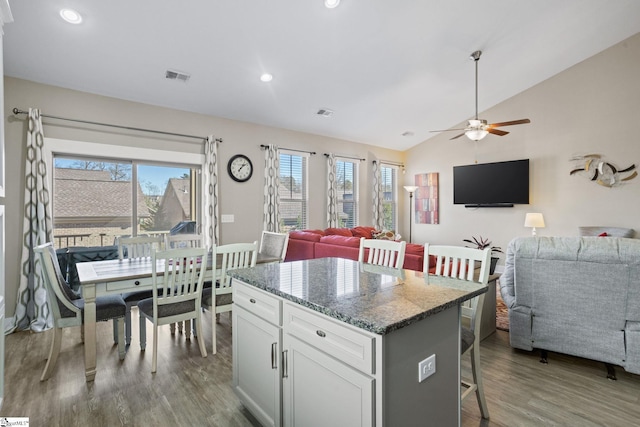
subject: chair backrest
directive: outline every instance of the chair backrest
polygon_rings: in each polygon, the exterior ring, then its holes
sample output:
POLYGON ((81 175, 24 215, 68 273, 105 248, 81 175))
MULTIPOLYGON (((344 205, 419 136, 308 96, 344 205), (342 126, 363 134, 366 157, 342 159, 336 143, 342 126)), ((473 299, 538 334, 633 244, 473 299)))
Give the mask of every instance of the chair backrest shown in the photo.
MULTIPOLYGON (((482 250, 466 247, 433 245, 425 244, 424 256, 426 267, 424 271, 428 271, 429 256, 435 256, 437 260, 434 275, 443 276, 469 281, 475 282, 487 285, 489 275, 491 252, 491 248, 486 248, 482 250)), ((470 323, 470 328, 474 333, 477 338, 480 333, 480 319, 485 293, 471 299, 466 304, 462 304, 461 314, 463 318, 468 318, 470 323)))
POLYGON ((267 256, 279 258, 281 262, 284 261, 286 255, 289 238, 289 233, 279 233, 264 231, 263 230, 259 249, 259 253, 267 256))
POLYGON ((81 310, 72 303, 73 300, 80 299, 80 297, 74 293, 62 275, 58 262, 57 256, 52 243, 46 243, 35 248, 35 253, 38 254, 39 263, 36 263, 36 269, 40 265, 47 292, 50 308, 54 318, 57 327, 64 327, 82 324, 81 310))
POLYGON ((117 237, 118 254, 118 258, 122 260, 126 258, 128 259, 145 258, 151 257, 153 250, 160 250, 164 239, 160 236, 137 236, 135 237, 117 237))
POLYGON ((165 249, 169 250, 170 249, 195 248, 200 248, 204 247, 204 239, 202 235, 198 234, 179 234, 171 235, 167 234, 165 237, 165 249))
POLYGON ((357 261, 378 265, 396 268, 403 268, 406 246, 406 241, 399 242, 390 240, 370 239, 366 239, 363 237, 360 241, 359 257, 357 261))
POLYGON ((258 244, 255 240, 253 243, 237 243, 218 246, 211 250, 221 259, 221 266, 218 285, 215 292, 219 294, 231 292, 230 286, 230 277, 226 274, 230 270, 240 268, 253 267, 256 265, 258 244))
POLYGON ((184 319, 186 313, 195 313, 201 308, 201 298, 204 275, 207 264, 207 248, 185 248, 160 251, 152 251, 152 272, 154 315, 154 324, 161 316, 164 323, 170 323, 184 319), (161 307, 170 304, 180 304, 181 310, 165 310, 161 307), (162 275, 158 275, 158 270, 163 271, 162 275))

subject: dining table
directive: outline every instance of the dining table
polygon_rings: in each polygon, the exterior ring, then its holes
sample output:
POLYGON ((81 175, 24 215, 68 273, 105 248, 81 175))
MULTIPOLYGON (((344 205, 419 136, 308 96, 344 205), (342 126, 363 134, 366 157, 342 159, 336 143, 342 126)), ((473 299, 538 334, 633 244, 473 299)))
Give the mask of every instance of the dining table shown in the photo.
MULTIPOLYGON (((84 328, 85 372, 86 382, 94 381, 97 370, 96 355, 96 298, 100 296, 150 290, 153 286, 152 276, 153 264, 151 257, 145 258, 123 259, 83 262, 76 264, 81 291, 84 299, 84 328)), ((205 271, 205 280, 213 280, 215 272, 221 268, 222 260, 222 254, 217 255, 215 264, 213 263, 211 254, 209 254, 205 271)), ((278 257, 270 256, 258 253, 256 263, 258 264, 281 261, 278 257)), ((164 261, 157 261, 157 274, 161 276, 164 272, 164 261)), ((119 353, 121 359, 126 355, 119 353)), ((124 348, 121 352, 127 352, 124 348)))

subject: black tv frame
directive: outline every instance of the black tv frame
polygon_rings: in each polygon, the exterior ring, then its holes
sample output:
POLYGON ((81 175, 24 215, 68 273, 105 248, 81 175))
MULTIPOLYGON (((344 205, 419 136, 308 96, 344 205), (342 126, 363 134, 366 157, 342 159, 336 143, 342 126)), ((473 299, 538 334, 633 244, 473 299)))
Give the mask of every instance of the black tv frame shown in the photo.
MULTIPOLYGON (((529 174, 529 159, 520 159, 516 160, 494 162, 479 164, 461 165, 453 167, 454 193, 454 204, 463 205, 467 208, 482 208, 486 207, 491 208, 496 208, 513 207, 515 204, 528 204, 530 195, 529 190, 530 181, 529 174), (466 203, 463 201, 456 203, 456 168, 461 168, 457 171, 468 170, 472 170, 479 171, 483 168, 486 175, 487 167, 492 168, 492 167, 499 168, 511 163, 516 164, 527 164, 527 174, 526 178, 527 188, 527 202, 523 203, 522 200, 507 200, 503 202, 471 203, 466 203)), ((460 185, 459 176, 458 178, 457 184, 460 185)))

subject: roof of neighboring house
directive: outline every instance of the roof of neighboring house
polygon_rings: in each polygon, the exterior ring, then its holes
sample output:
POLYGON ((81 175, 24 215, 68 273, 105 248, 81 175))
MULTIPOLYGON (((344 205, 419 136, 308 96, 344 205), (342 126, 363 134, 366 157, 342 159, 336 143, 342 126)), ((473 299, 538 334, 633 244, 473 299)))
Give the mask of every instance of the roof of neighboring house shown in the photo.
POLYGON ((190 179, 175 178, 171 178, 168 182, 167 187, 162 197, 161 205, 168 202, 168 197, 170 194, 174 194, 186 218, 190 213, 190 179))
MULTIPOLYGON (((56 168, 54 176, 53 201, 53 212, 54 218, 74 217, 74 218, 83 217, 91 218, 96 217, 125 217, 131 215, 131 181, 112 181, 109 171, 102 171, 56 168)), ((146 217, 151 216, 144 200, 144 195, 138 182, 137 186, 138 204, 138 217, 146 217)))

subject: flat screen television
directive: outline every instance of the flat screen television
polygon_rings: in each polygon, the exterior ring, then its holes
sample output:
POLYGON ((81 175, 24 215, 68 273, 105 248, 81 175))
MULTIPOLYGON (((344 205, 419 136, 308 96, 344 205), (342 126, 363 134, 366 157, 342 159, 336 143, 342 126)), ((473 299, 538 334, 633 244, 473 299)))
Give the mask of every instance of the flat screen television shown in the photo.
POLYGON ((463 204, 467 207, 511 207, 515 204, 529 204, 529 159, 458 166, 453 166, 454 204, 463 204))

